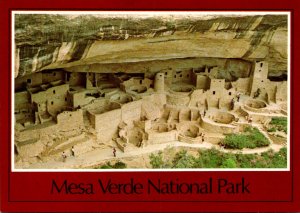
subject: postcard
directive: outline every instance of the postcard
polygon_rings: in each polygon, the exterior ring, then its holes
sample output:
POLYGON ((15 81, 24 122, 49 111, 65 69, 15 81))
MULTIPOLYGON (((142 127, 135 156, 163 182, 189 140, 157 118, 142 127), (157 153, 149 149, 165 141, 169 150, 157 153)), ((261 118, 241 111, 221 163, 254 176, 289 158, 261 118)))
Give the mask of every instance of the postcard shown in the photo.
POLYGON ((299 211, 298 183, 299 175, 297 147, 297 101, 294 95, 297 88, 297 24, 294 20, 299 9, 295 8, 278 10, 279 3, 272 3, 265 9, 242 7, 234 10, 228 5, 221 9, 195 7, 181 10, 176 2, 173 8, 162 5, 162 9, 149 7, 127 8, 117 4, 99 6, 82 2, 75 6, 71 4, 37 5, 33 6, 4 1, 2 12, 3 20, 1 40, 1 73, 3 81, 1 85, 1 163, 1 210, 7 212, 14 211, 143 212, 248 211, 299 211))

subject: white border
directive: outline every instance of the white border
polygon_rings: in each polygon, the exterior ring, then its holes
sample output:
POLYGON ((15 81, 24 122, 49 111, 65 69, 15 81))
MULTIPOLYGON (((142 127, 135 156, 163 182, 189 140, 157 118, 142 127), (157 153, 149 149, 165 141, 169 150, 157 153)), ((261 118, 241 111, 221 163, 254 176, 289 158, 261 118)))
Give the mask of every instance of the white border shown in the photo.
POLYGON ((11 30, 11 74, 11 107, 12 105, 11 114, 11 168, 12 172, 159 172, 220 172, 252 171, 290 171, 290 145, 291 141, 290 132, 291 128, 290 119, 290 102, 291 72, 290 68, 291 58, 291 51, 290 47, 291 43, 291 12, 255 11, 256 12, 242 11, 237 12, 221 11, 223 12, 217 11, 202 12, 194 11, 176 11, 172 12, 154 11, 22 11, 14 10, 11 14, 12 27, 11 30), (208 169, 207 168, 203 169, 15 169, 14 166, 14 98, 14 71, 15 63, 14 59, 15 55, 15 35, 14 31, 15 25, 15 14, 49 14, 70 15, 71 18, 81 15, 95 15, 111 17, 129 17, 134 18, 135 15, 138 18, 163 17, 186 16, 191 16, 187 18, 208 16, 206 17, 208 18, 225 15, 226 17, 231 16, 260 15, 288 15, 288 40, 287 45, 288 57, 287 62, 288 82, 288 91, 287 104, 288 112, 287 157, 287 168, 271 169, 262 168, 252 169, 243 169, 239 168, 233 169, 222 169, 218 168, 208 169))

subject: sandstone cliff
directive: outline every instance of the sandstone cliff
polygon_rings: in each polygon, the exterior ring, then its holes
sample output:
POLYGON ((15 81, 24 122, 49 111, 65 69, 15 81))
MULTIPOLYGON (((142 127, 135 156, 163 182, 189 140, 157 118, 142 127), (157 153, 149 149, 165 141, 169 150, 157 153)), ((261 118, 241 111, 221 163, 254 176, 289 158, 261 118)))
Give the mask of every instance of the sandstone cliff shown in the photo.
POLYGON ((281 15, 231 16, 189 17, 179 17, 173 16, 163 17, 115 17, 84 15, 77 16, 67 15, 59 15, 17 14, 15 18, 15 77, 20 76, 47 69, 63 68, 68 69, 80 68, 85 69, 93 65, 107 64, 111 65, 123 63, 190 58, 239 58, 251 61, 261 59, 269 61, 269 75, 279 75, 287 73, 287 16, 281 15))

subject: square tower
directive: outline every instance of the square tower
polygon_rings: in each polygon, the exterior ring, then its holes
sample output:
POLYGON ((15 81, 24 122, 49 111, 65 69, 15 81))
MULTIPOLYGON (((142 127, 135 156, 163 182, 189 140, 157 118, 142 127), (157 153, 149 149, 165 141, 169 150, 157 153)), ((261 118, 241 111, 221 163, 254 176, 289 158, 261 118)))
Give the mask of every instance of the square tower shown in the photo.
POLYGON ((266 83, 268 79, 268 62, 264 61, 257 61, 254 63, 253 74, 251 77, 251 83, 250 96, 253 96, 256 91, 260 88, 264 88, 266 83))

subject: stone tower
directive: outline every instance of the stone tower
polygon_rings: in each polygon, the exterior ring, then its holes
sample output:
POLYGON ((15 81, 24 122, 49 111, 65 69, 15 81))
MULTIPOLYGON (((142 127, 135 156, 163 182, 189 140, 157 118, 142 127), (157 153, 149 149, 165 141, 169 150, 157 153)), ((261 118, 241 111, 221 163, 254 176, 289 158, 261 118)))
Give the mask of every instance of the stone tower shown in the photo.
POLYGON ((253 96, 256 91, 260 88, 260 89, 264 89, 266 82, 268 78, 268 63, 264 61, 256 61, 254 64, 253 75, 251 76, 250 95, 251 96, 253 96))
POLYGON ((164 73, 157 73, 155 76, 154 84, 154 88, 155 92, 164 92, 164 73))

